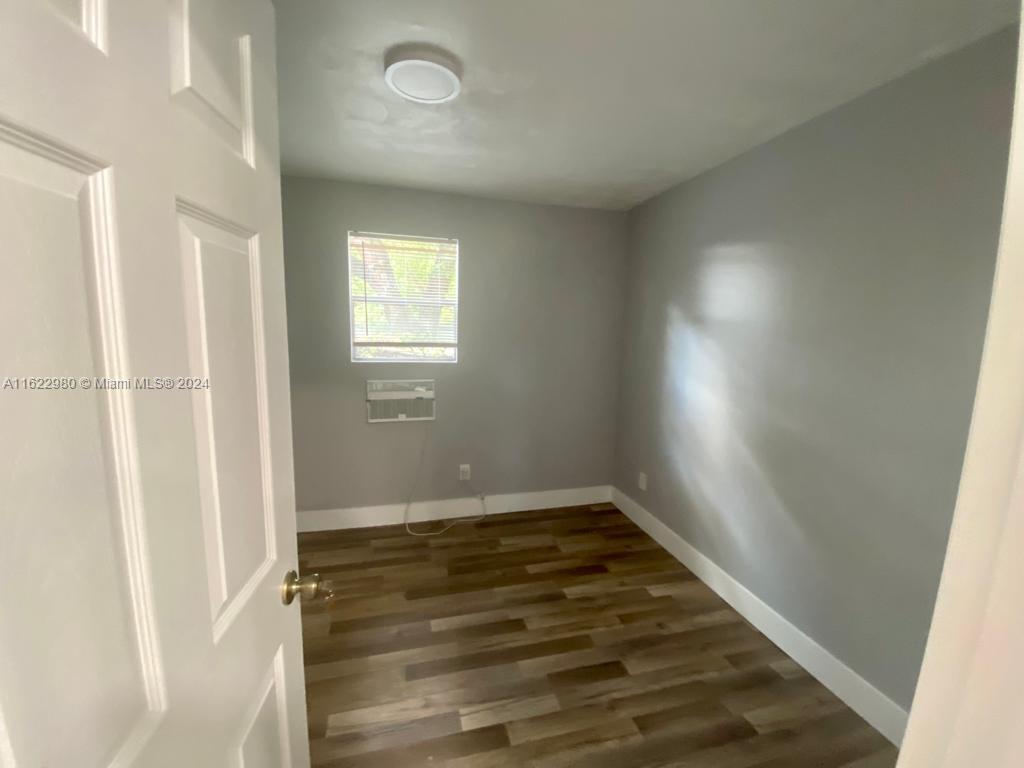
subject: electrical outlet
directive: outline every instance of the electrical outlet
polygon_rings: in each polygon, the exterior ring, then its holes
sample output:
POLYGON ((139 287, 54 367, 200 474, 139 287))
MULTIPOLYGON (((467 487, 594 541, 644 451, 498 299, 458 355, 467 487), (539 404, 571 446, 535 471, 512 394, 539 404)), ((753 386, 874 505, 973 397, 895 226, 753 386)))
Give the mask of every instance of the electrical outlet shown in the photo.
POLYGON ((640 490, 647 491, 647 474, 644 472, 640 472, 638 475, 637 483, 640 490))
POLYGON ((468 464, 460 464, 459 467, 459 477, 460 481, 467 481, 471 479, 471 466, 468 464))

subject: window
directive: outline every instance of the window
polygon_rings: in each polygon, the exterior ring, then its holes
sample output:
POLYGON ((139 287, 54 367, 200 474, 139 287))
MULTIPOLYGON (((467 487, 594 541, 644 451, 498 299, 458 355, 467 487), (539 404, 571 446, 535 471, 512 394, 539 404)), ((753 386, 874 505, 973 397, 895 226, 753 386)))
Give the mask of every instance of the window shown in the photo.
POLYGON ((349 232, 348 245, 352 360, 367 362, 456 362, 458 335, 458 240, 358 232, 349 232))

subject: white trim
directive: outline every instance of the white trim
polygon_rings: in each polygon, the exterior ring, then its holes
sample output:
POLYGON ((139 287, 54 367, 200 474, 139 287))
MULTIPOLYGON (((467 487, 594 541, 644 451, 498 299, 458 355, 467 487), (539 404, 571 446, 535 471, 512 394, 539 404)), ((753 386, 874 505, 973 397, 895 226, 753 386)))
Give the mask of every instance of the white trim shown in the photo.
MULTIPOLYGON (((1017 58, 1016 93, 999 250, 973 413, 944 568, 906 740, 900 757, 899 768, 958 768, 966 765, 1002 768, 1019 767, 1024 749, 1022 690, 1024 667, 1020 650, 1024 643, 1024 614, 1021 610, 1021 585, 1024 581, 1024 565, 1019 546, 1024 536, 1024 302, 1020 301, 1024 291, 1024 54, 1017 58)), ((1024 44, 1024 29, 1020 29, 1018 47, 1024 44)))
MULTIPOLYGON (((492 495, 486 496, 486 508, 489 515, 520 511, 610 502, 613 496, 610 485, 579 488, 492 495)), ((399 504, 333 509, 298 511, 298 532, 309 532, 397 524, 402 522, 406 504, 399 504)), ((480 501, 476 496, 451 499, 415 502, 411 505, 409 518, 411 522, 418 522, 477 516, 481 511, 480 501)))
POLYGON ((617 488, 613 488, 612 500, 619 509, 773 642, 893 743, 899 745, 904 732, 908 715, 906 711, 781 615, 742 584, 631 498, 617 488))

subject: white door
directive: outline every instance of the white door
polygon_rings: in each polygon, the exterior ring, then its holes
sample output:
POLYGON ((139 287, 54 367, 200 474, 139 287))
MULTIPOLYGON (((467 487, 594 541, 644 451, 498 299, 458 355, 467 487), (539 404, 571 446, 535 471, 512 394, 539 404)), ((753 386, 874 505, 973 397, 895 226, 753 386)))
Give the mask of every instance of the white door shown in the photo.
MULTIPOLYGON (((900 757, 899 768, 1019 768, 1024 762, 1024 609, 1024 558, 1020 555, 1024 534, 1024 270, 1024 58, 1019 55, 1011 146, 998 258, 977 390, 953 523, 928 643, 900 757)), ((1024 51, 1023 36, 1018 49, 1024 51)))
POLYGON ((282 606, 279 584, 296 560, 280 209, 273 12, 269 0, 0 0, 0 565, 0 764, 6 768, 121 766, 275 768, 308 765, 298 605, 282 606))

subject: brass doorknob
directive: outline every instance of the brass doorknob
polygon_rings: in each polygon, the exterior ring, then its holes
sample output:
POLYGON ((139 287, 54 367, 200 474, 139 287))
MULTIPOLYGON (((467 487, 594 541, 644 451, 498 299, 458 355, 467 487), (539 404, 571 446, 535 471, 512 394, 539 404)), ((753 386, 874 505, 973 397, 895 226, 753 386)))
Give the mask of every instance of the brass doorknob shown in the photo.
POLYGON ((311 574, 300 578, 295 570, 291 570, 285 576, 282 586, 282 602, 286 605, 290 605, 297 595, 306 601, 318 598, 328 600, 333 596, 333 592, 326 581, 322 580, 319 574, 311 574))

